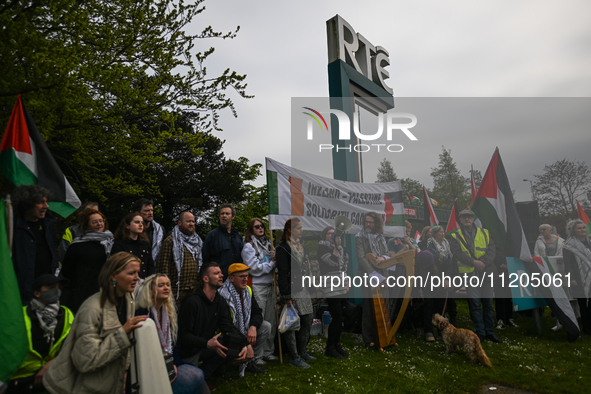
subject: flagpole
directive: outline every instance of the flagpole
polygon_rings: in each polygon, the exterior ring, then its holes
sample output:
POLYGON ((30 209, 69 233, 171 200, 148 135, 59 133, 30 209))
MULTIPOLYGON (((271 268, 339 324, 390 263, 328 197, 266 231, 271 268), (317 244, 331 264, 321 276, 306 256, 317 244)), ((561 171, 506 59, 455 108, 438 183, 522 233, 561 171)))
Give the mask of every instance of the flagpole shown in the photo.
POLYGON ((6 226, 7 224, 7 236, 9 249, 12 255, 12 248, 13 232, 14 228, 13 223, 12 207, 11 198, 9 194, 7 194, 5 199, 7 220, 6 226))
MULTIPOLYGON (((276 332, 278 336, 279 351, 280 359, 280 364, 283 364, 282 351, 281 335, 278 328, 279 324, 279 318, 277 308, 277 294, 276 275, 276 271, 274 267, 273 269, 273 283, 274 295, 275 303, 274 303, 276 319, 276 325, 277 329, 276 332)), ((269 229, 272 250, 274 250, 273 231, 274 230, 269 229)))

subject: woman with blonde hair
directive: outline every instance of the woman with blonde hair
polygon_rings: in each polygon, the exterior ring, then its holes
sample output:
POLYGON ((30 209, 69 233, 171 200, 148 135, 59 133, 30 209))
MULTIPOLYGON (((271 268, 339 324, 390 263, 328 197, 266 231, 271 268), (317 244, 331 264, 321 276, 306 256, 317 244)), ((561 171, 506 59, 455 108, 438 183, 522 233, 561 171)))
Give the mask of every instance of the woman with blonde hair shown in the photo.
POLYGON ((129 354, 131 346, 130 333, 148 317, 142 315, 134 317, 134 310, 132 293, 138 280, 139 262, 137 257, 124 251, 110 257, 103 266, 98 276, 100 290, 84 302, 77 313, 68 336, 59 354, 45 375, 43 381, 45 387, 51 394, 70 393, 123 393, 125 385, 125 377, 130 364, 129 354))
POLYGON ((176 308, 174 300, 170 295, 170 279, 164 274, 155 274, 145 279, 144 286, 140 292, 137 299, 137 309, 136 314, 145 315, 154 320, 160 341, 160 345, 165 359, 173 358, 170 361, 174 363, 174 373, 168 375, 171 379, 170 385, 174 394, 197 394, 202 392, 203 384, 203 372, 198 368, 190 364, 185 364, 178 355, 178 349, 174 346, 177 342, 178 326, 176 308))
POLYGON ((171 289, 170 281, 167 275, 161 273, 157 273, 145 279, 144 285, 137 299, 137 309, 136 314, 146 315, 154 320, 159 338, 163 354, 165 359, 173 359, 175 373, 169 374, 171 378, 171 387, 174 394, 194 394, 201 393, 204 380, 203 372, 198 368, 190 364, 186 364, 178 357, 175 345, 177 341, 178 327, 175 303, 172 297, 170 297, 171 289))
POLYGON ((549 257, 553 256, 557 256, 562 257, 562 251, 564 244, 565 240, 558 236, 552 234, 552 226, 548 224, 543 224, 539 226, 540 235, 536 241, 534 248, 534 256, 549 257))

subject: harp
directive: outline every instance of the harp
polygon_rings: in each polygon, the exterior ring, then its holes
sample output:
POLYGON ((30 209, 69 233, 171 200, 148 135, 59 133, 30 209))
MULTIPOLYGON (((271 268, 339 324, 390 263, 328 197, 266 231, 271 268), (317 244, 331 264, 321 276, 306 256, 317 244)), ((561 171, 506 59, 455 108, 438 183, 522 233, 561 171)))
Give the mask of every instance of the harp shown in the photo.
POLYGON ((414 276, 415 250, 410 250, 397 256, 378 263, 376 261, 376 256, 371 253, 366 254, 366 258, 376 269, 384 269, 399 264, 405 265, 406 285, 404 291, 403 300, 394 321, 392 322, 394 314, 397 309, 394 303, 384 296, 384 291, 391 291, 388 287, 377 286, 372 291, 375 319, 378 343, 381 350, 385 347, 393 345, 398 346, 395 335, 401 323, 411 298, 412 287, 409 278, 410 276, 414 276))

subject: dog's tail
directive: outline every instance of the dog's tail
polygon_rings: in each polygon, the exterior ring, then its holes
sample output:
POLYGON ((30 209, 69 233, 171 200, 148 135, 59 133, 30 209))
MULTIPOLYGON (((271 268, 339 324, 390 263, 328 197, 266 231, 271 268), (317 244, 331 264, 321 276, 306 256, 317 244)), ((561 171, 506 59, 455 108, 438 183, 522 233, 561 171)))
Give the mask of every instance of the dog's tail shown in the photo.
POLYGON ((489 359, 482 348, 482 347, 479 348, 477 352, 477 357, 481 364, 482 364, 487 367, 492 368, 492 365, 489 359))

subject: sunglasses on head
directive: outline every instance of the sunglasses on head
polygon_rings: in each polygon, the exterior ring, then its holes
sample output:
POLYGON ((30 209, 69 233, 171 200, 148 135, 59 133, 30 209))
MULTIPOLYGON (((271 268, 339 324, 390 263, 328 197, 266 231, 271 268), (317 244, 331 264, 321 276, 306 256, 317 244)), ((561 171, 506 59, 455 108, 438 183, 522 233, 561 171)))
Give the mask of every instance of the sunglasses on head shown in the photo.
POLYGON ((263 228, 264 230, 265 226, 261 224, 258 224, 253 226, 254 229, 258 229, 263 228))

